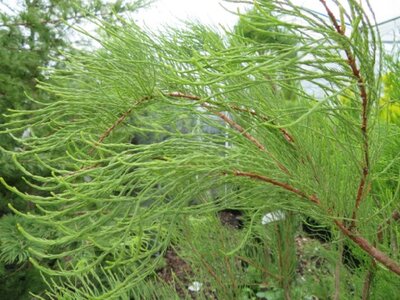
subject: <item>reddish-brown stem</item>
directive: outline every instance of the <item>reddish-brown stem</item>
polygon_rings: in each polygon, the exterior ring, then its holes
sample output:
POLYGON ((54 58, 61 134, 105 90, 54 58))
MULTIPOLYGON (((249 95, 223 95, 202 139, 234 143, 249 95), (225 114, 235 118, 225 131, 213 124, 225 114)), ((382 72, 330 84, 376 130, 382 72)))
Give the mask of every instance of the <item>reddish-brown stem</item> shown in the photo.
MULTIPOLYGON (((367 181, 370 167, 369 158, 368 124, 368 117, 367 113, 369 101, 364 79, 361 74, 356 62, 355 58, 348 46, 344 47, 347 58, 347 62, 351 69, 354 77, 356 78, 362 101, 361 126, 361 130, 363 141, 363 155, 362 172, 360 182, 358 186, 355 206, 352 215, 352 222, 348 228, 341 222, 337 220, 334 221, 338 228, 349 238, 372 257, 384 265, 393 272, 400 275, 400 265, 375 247, 363 238, 357 235, 356 230, 357 211, 363 199, 367 193, 367 181)), ((327 5, 325 0, 320 0, 324 7, 336 31, 341 35, 345 37, 345 33, 341 26, 338 23, 334 15, 327 5)), ((367 278, 367 284, 370 284, 370 278, 367 278)), ((380 233, 380 229, 378 229, 378 240, 380 233)))
MULTIPOLYGON (((288 170, 284 165, 279 162, 277 158, 262 145, 257 139, 247 132, 246 132, 244 128, 235 122, 227 116, 224 114, 220 112, 214 112, 214 114, 218 116, 224 121, 239 132, 255 145, 262 151, 267 153, 274 161, 281 170, 285 173, 289 175, 289 171, 288 170)), ((208 107, 211 106, 207 103, 203 103, 202 106, 204 107, 208 107)))
POLYGON ((101 135, 96 143, 96 146, 93 148, 89 151, 89 154, 92 154, 95 148, 95 147, 103 142, 105 138, 107 138, 115 128, 127 118, 132 111, 135 106, 140 103, 147 100, 151 99, 151 97, 149 96, 145 96, 139 100, 131 107, 120 116, 105 132, 101 135))
POLYGON ((202 99, 198 96, 187 94, 179 92, 170 92, 172 93, 168 93, 166 96, 179 98, 183 98, 192 100, 196 100, 197 101, 202 99))
MULTIPOLYGON (((344 225, 344 223, 339 220, 335 219, 333 221, 340 231, 344 234, 354 242, 362 249, 372 257, 390 270, 400 276, 400 264, 399 264, 378 249, 372 245, 365 239, 357 234, 354 230, 351 230, 344 225)), ((319 198, 315 195, 310 196, 298 189, 286 183, 283 183, 267 177, 257 174, 248 172, 234 171, 232 175, 238 176, 242 176, 263 181, 268 183, 282 188, 304 198, 309 200, 320 208, 322 208, 319 198)))
MULTIPOLYGON (((288 169, 276 159, 274 155, 265 148, 265 146, 249 133, 241 126, 226 115, 219 111, 215 111, 210 103, 206 102, 202 102, 200 105, 210 111, 221 119, 230 126, 242 134, 245 138, 251 142, 258 148, 262 151, 267 153, 273 160, 276 164, 285 174, 289 174, 288 169)), ((174 92, 166 95, 166 96, 173 97, 183 98, 198 101, 202 99, 198 96, 186 94, 178 92, 174 92)))
MULTIPOLYGON (((362 237, 358 236, 354 231, 349 229, 340 220, 334 220, 334 222, 341 232, 356 243, 359 247, 396 274, 400 275, 400 265, 375 247, 362 237)), ((321 207, 321 203, 317 196, 313 195, 309 195, 287 183, 281 182, 258 174, 247 172, 235 171, 232 173, 236 176, 242 176, 263 181, 282 188, 310 201, 320 207, 321 207)), ((363 117, 363 123, 362 130, 365 130, 365 141, 366 143, 364 149, 366 166, 363 170, 363 175, 359 187, 357 195, 356 208, 358 208, 362 198, 366 180, 368 173, 368 168, 369 164, 368 159, 368 142, 366 133, 367 123, 366 113, 365 115, 365 121, 363 117)), ((261 150, 265 151, 265 147, 255 138, 247 132, 238 124, 222 113, 213 111, 213 113, 217 115, 227 123, 238 131, 261 150)), ((132 112, 133 108, 132 107, 121 115, 114 123, 114 124, 105 131, 99 139, 97 143, 100 144, 119 124, 125 120, 128 115, 132 112)), ((176 92, 165 95, 171 97, 176 97, 199 101, 201 98, 197 96, 176 92)), ((364 84, 360 85, 361 94, 363 99, 363 115, 364 117, 364 109, 366 112, 367 101, 366 92, 364 98, 362 90, 366 91, 364 84)), ((204 101, 201 105, 207 109, 212 110, 212 105, 204 101)), ((362 84, 363 80, 359 73, 352 71, 357 78, 357 73, 362 84)), ((392 217, 397 220, 399 217, 397 212, 392 217)), ((143 97, 140 102, 151 98, 149 97, 143 97)), ((293 142, 293 138, 287 141, 293 142)), ((325 3, 325 1, 321 0, 321 2, 325 3)), ((349 57, 349 64, 351 61, 349 57)))
MULTIPOLYGON (((352 215, 352 222, 349 228, 355 228, 356 225, 357 211, 366 193, 366 188, 367 180, 369 172, 369 153, 368 128, 368 118, 367 114, 368 104, 368 96, 364 80, 357 65, 356 60, 354 56, 348 46, 343 46, 347 57, 347 63, 351 69, 353 74, 357 81, 361 99, 362 99, 361 127, 361 131, 363 140, 363 155, 362 172, 360 182, 358 186, 356 199, 355 204, 352 215)), ((320 0, 324 7, 337 33, 345 37, 345 33, 343 29, 339 24, 333 13, 328 6, 325 0, 320 0)))
MULTIPOLYGON (((286 167, 277 160, 272 153, 266 150, 265 146, 260 143, 256 138, 246 131, 246 130, 223 113, 216 111, 211 111, 216 115, 221 118, 221 119, 239 132, 247 139, 255 145, 262 151, 267 153, 275 162, 281 170, 287 174, 290 174, 286 167)), ((134 106, 123 113, 105 132, 101 135, 96 143, 96 146, 102 143, 111 133, 115 128, 127 118, 132 111, 134 106)), ((173 97, 182 98, 199 101, 201 98, 195 95, 186 94, 179 92, 171 92, 173 93, 166 94, 166 96, 173 97)), ((288 141, 293 142, 293 138, 283 129, 280 129, 284 136, 288 141)), ((207 102, 202 102, 201 106, 209 110, 213 110, 211 104, 207 102)), ((151 98, 150 96, 146 96, 137 101, 137 103, 142 102, 151 98)), ((93 147, 89 152, 89 154, 92 154, 96 147, 93 147)))
POLYGON ((338 23, 335 16, 332 11, 331 11, 327 5, 326 0, 320 0, 320 1, 323 5, 325 9, 337 32, 344 35, 344 32, 342 28, 338 23))
POLYGON ((349 238, 353 241, 362 249, 375 259, 385 266, 390 270, 400 276, 400 265, 378 249, 372 245, 365 239, 357 234, 354 230, 349 230, 343 223, 338 220, 334 220, 334 222, 340 230, 342 232, 349 238))
MULTIPOLYGON (((102 143, 106 137, 108 137, 113 130, 121 123, 126 119, 128 115, 132 112, 133 108, 132 106, 131 108, 126 111, 110 126, 100 137, 96 143, 98 145, 102 143)), ((90 150, 93 151, 94 149, 90 150)))
MULTIPOLYGON (((219 117, 230 126, 238 131, 261 150, 268 153, 270 155, 271 155, 266 149, 257 139, 247 132, 246 133, 245 129, 231 119, 229 117, 222 113, 217 111, 213 111, 213 113, 219 117)), ((197 96, 186 94, 185 94, 178 92, 175 92, 168 94, 168 96, 173 97, 185 98, 187 99, 199 101, 201 98, 197 96)), ((211 110, 212 108, 211 104, 207 102, 202 102, 200 105, 208 110, 211 110)))
POLYGON ((282 188, 286 190, 296 194, 311 201, 312 202, 318 205, 320 205, 320 201, 317 197, 313 195, 309 196, 300 190, 294 187, 289 184, 280 182, 270 178, 255 173, 238 171, 237 170, 232 173, 236 176, 240 176, 247 177, 254 179, 260 180, 271 184, 282 188))
MULTIPOLYGON (((95 146, 89 151, 89 155, 92 155, 97 146, 103 142, 119 124, 123 122, 129 115, 133 110, 134 107, 138 104, 144 101, 148 100, 152 98, 151 96, 145 96, 140 99, 131 107, 120 116, 99 138, 95 144, 95 146)), ((83 167, 81 168, 77 171, 72 172, 63 176, 72 176, 79 172, 84 171, 82 170, 87 170, 96 168, 97 164, 95 164, 95 165, 83 167)))
MULTIPOLYGON (((267 122, 269 122, 274 125, 275 125, 268 117, 264 116, 260 116, 255 110, 246 108, 239 107, 235 105, 230 105, 229 107, 235 110, 243 112, 246 112, 267 122)), ((282 134, 285 139, 290 143, 294 143, 294 139, 292 135, 285 129, 283 128, 279 128, 279 130, 282 134)))
MULTIPOLYGON (((272 155, 272 154, 266 150, 265 146, 264 146, 254 137, 250 134, 241 126, 224 114, 220 112, 214 112, 214 114, 218 116, 224 121, 239 132, 255 145, 261 150, 268 153, 271 157, 272 155)), ((203 107, 210 107, 209 103, 204 103, 203 107)))

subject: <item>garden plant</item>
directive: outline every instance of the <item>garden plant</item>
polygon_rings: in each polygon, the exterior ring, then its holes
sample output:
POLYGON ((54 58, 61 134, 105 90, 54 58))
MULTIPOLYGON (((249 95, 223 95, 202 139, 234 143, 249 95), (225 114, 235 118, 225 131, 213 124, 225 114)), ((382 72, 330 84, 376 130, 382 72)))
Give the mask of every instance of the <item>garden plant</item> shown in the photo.
POLYGON ((26 245, 18 250, 43 274, 49 290, 35 296, 41 299, 170 299, 178 298, 219 299, 364 299, 395 299, 399 290, 400 172, 399 102, 398 93, 400 65, 396 59, 386 58, 375 25, 374 14, 367 1, 350 0, 346 2, 318 0, 327 17, 287 1, 254 0, 248 2, 252 12, 242 14, 235 29, 216 29, 196 23, 188 23, 179 28, 166 28, 156 33, 142 29, 131 21, 119 20, 123 25, 92 19, 104 31, 99 37, 86 33, 102 46, 89 54, 68 55, 63 69, 49 70, 51 82, 39 82, 39 87, 54 97, 31 98, 35 110, 12 110, 6 115, 7 123, 0 126, 1 134, 13 137, 19 147, 1 149, 12 156, 14 165, 24 174, 27 191, 22 192, 0 177, 2 185, 34 207, 27 213, 10 205, 10 209, 25 220, 16 225, 26 245), (301 223, 326 231, 325 241, 306 239, 300 229, 301 223), (180 277, 176 270, 168 280, 161 277, 173 254, 186 273, 180 277), (224 222, 223 216, 230 216, 232 221, 224 222), (29 128, 30 136, 21 136, 29 128))

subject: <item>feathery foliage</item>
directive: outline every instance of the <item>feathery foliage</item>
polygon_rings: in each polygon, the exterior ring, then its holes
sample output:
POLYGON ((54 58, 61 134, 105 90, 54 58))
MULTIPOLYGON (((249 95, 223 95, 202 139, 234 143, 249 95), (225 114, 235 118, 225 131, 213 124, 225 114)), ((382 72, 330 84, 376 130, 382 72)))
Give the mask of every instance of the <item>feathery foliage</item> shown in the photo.
MULTIPOLYGON (((9 206, 18 215, 52 228, 54 234, 49 237, 39 236, 34 230, 21 224, 18 229, 30 243, 30 262, 51 277, 49 296, 58 299, 123 299, 157 268, 167 247, 179 240, 187 226, 185 219, 227 209, 241 209, 251 216, 244 226, 249 234, 242 235, 232 249, 223 249, 231 254, 241 251, 250 240, 260 214, 280 208, 290 214, 305 214, 332 228, 337 245, 345 241, 367 261, 360 277, 384 274, 393 283, 400 271, 398 247, 399 169, 398 153, 388 148, 398 136, 391 125, 379 119, 381 45, 370 18, 358 1, 349 0, 347 10, 338 4, 338 16, 324 0, 320 1, 330 17, 326 18, 287 1, 254 0, 254 9, 262 18, 265 28, 278 29, 282 39, 244 42, 240 32, 227 32, 223 35, 214 29, 197 24, 189 24, 183 29, 168 29, 156 35, 130 23, 118 27, 103 21, 99 24, 106 33, 99 41, 103 48, 91 54, 69 57, 65 70, 55 71, 51 83, 41 83, 39 87, 55 96, 56 101, 36 99, 39 109, 10 112, 7 125, 1 127, 2 134, 11 134, 20 145, 21 151, 3 150, 12 154, 16 165, 23 173, 33 193, 22 193, 2 180, 4 186, 35 205, 35 214, 26 214, 9 206), (134 144, 135 138, 148 134, 154 138, 151 144, 134 144), (37 134, 26 139, 16 138, 27 126, 37 134), (31 164, 39 164, 49 175, 39 175, 29 168, 31 164), (385 177, 388 167, 395 172, 389 178, 385 177), (343 105, 341 97, 347 97, 347 105, 343 105)), ((271 33, 253 24, 262 35, 271 33)), ((285 270, 287 276, 292 272, 289 264, 285 270)), ((246 22, 261 22, 250 18, 246 22)), ((335 278, 342 280, 338 271, 335 278)), ((342 256, 339 245, 337 255, 342 256)))

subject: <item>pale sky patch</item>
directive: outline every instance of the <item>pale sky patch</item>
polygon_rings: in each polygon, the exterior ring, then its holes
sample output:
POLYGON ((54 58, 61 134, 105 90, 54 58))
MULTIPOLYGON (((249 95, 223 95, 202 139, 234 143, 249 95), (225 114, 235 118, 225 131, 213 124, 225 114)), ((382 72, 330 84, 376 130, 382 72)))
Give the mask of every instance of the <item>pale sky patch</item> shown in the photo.
MULTIPOLYGON (((221 0, 158 0, 148 9, 140 13, 137 19, 140 24, 144 24, 152 29, 161 28, 163 24, 175 25, 179 25, 179 20, 185 20, 198 21, 205 24, 217 26, 220 25, 232 27, 238 20, 237 16, 227 11, 224 7, 232 11, 237 11, 238 9, 242 12, 246 10, 246 5, 238 3, 232 3, 221 0)), ((390 0, 369 0, 374 12, 378 23, 400 16, 400 1, 390 0)), ((319 0, 294 0, 293 2, 297 4, 314 10, 322 13, 326 13, 322 5, 319 0)), ((335 7, 332 1, 327 0, 328 5, 335 7)), ((345 5, 348 1, 339 1, 345 5)))

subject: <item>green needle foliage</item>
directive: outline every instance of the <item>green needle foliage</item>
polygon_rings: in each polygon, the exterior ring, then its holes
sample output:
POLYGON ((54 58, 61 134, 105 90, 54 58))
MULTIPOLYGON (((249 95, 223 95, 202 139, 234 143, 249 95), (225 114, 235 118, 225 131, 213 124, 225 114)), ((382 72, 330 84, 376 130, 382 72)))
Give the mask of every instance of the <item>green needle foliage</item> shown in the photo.
MULTIPOLYGON (((43 100, 53 98, 44 91, 37 88, 37 81, 48 81, 51 71, 43 69, 50 66, 54 68, 63 68, 66 53, 79 53, 89 42, 81 36, 79 48, 76 34, 72 34, 71 26, 88 23, 88 17, 93 16, 117 23, 117 15, 133 11, 144 5, 146 1, 138 1, 133 4, 128 4, 124 1, 114 1, 115 3, 97 0, 89 3, 79 0, 68 1, 50 0, 28 0, 15 3, 6 0, 2 0, 0 14, 0 123, 4 124, 6 120, 3 115, 9 109, 32 109, 37 107, 30 99, 30 97, 43 100)), ((11 183, 21 189, 25 188, 23 182, 21 183, 21 174, 12 163, 10 156, 5 153, 0 153, 0 176, 6 178, 11 183)), ((1 197, 8 199, 0 204, 0 215, 10 213, 6 205, 10 201, 20 209, 27 210, 31 208, 24 203, 18 202, 18 198, 3 189, 0 193, 1 197)), ((0 146, 8 148, 19 148, 10 136, 2 135, 0 139, 0 146)), ((28 129, 24 135, 35 134, 28 129)), ((36 172, 41 171, 39 166, 36 172)))
MULTIPOLYGON (((168 29, 158 34, 145 31, 130 22, 117 27, 104 21, 99 23, 105 33, 101 39, 102 48, 91 54, 68 57, 66 69, 54 71, 51 84, 42 82, 39 86, 57 100, 34 99, 38 109, 13 111, 8 116, 8 123, 0 128, 3 134, 13 136, 21 150, 2 149, 13 155, 15 165, 23 172, 32 192, 24 194, 3 180, 4 186, 35 206, 35 211, 28 214, 9 206, 15 213, 53 230, 49 236, 40 235, 34 228, 20 224, 17 228, 29 242, 30 262, 50 277, 48 296, 57 299, 126 299, 161 263, 162 255, 172 243, 178 243, 188 231, 188 220, 229 208, 244 210, 249 217, 245 222, 246 234, 238 235, 237 244, 222 250, 228 257, 250 245, 263 213, 280 209, 289 215, 304 214, 331 228, 335 242, 333 251, 340 259, 344 242, 365 263, 356 274, 367 293, 383 278, 394 285, 400 273, 399 243, 399 159, 393 144, 399 142, 398 127, 379 118, 381 43, 370 19, 357 0, 349 0, 347 11, 337 4, 338 14, 322 0, 321 5, 326 8, 328 19, 286 1, 254 0, 254 10, 261 18, 247 18, 246 24, 261 33, 249 44, 239 31, 222 33, 199 24, 189 24, 183 29, 168 29), (273 28, 282 38, 272 40, 262 38, 272 33, 267 28, 273 28), (18 138, 28 126, 36 134, 25 139, 18 138), (33 171, 30 165, 40 165, 49 175, 33 171), (151 136, 152 143, 136 143, 145 136, 151 136)), ((288 299, 294 270, 289 244, 293 237, 293 226, 282 224, 275 232, 273 247, 280 247, 280 285, 288 299)), ((341 260, 337 259, 334 290, 338 293, 345 289, 341 260)))
MULTIPOLYGON (((145 1, 140 1, 130 4, 125 1, 111 1, 51 0, 30 0, 18 1, 0 0, 0 124, 4 125, 6 119, 3 114, 9 109, 16 109, 25 110, 38 108, 35 103, 29 100, 30 97, 44 101, 54 101, 53 96, 44 91, 37 88, 37 82, 51 80, 48 75, 52 72, 43 68, 51 66, 60 70, 64 66, 65 53, 80 53, 87 44, 81 43, 88 40, 81 37, 78 48, 77 34, 71 35, 72 31, 71 26, 79 24, 87 24, 89 15, 117 23, 118 14, 124 14, 137 9, 144 5, 145 1)), ((49 228, 31 220, 27 220, 15 215, 8 209, 7 204, 11 203, 19 210, 26 212, 34 209, 32 203, 21 200, 17 195, 10 192, 1 185, 0 194, 0 294, 3 299, 29 299, 29 291, 40 291, 44 288, 39 274, 28 261, 30 243, 21 235, 16 226, 19 222, 21 226, 34 230, 39 237, 48 237, 52 232, 49 228)), ((0 177, 23 192, 32 190, 22 179, 22 174, 16 167, 9 153, 0 152, 0 177)), ((14 141, 11 135, 0 135, 0 146, 9 149, 20 151, 18 142, 14 141)), ((40 165, 30 164, 31 172, 42 175, 50 175, 49 171, 40 165)), ((30 136, 36 133, 27 128, 21 136, 30 136)), ((13 121, 20 120, 24 115, 14 116, 13 121)))

